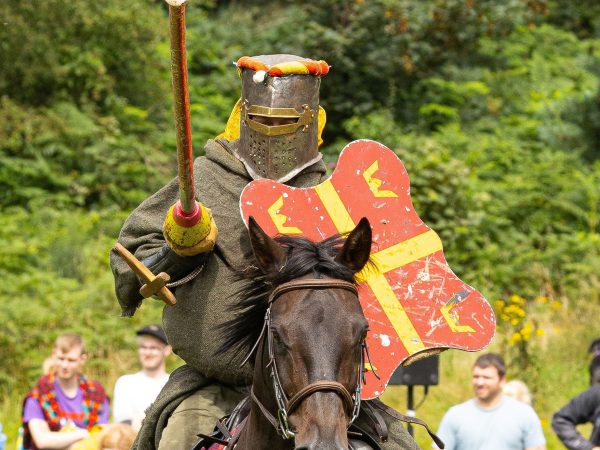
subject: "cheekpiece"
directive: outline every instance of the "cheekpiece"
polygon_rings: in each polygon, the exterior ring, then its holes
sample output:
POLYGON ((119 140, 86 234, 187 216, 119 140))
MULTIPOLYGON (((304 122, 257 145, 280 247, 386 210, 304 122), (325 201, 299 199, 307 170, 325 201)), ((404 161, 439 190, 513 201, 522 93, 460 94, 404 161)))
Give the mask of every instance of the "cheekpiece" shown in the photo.
POLYGON ((293 55, 264 55, 240 58, 236 63, 242 79, 242 94, 240 110, 240 144, 236 155, 244 164, 250 175, 255 179, 267 178, 283 182, 287 181, 305 168, 320 160, 322 156, 318 149, 318 123, 320 78, 328 73, 329 67, 325 61, 316 61, 293 55))

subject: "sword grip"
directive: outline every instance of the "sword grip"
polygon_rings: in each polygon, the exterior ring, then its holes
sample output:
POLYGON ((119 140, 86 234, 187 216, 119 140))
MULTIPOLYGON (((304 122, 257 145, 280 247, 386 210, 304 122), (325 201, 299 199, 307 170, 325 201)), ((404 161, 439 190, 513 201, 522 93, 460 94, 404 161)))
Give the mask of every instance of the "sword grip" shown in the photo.
POLYGON ((144 291, 140 290, 140 292, 145 298, 151 295, 156 295, 168 305, 172 305, 176 304, 176 298, 169 289, 165 286, 169 279, 169 277, 166 273, 162 273, 155 277, 153 273, 140 261, 120 243, 116 243, 113 248, 123 259, 127 264, 145 283, 143 287, 144 291), (153 286, 150 288, 146 288, 146 286, 153 286))

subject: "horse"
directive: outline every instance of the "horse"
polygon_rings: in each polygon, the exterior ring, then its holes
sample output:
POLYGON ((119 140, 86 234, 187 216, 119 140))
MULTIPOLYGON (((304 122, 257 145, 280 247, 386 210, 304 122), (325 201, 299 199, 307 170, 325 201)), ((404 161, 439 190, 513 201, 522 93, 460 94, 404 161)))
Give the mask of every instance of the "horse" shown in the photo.
POLYGON ((232 349, 247 354, 246 361, 254 361, 253 383, 250 389, 250 412, 227 447, 239 450, 266 448, 273 450, 347 450, 349 446, 348 428, 360 411, 360 390, 363 382, 368 324, 359 302, 355 276, 369 261, 372 236, 370 224, 364 217, 347 236, 334 236, 317 243, 298 237, 281 236, 271 239, 251 216, 248 222, 249 237, 257 264, 239 275, 248 282, 238 302, 232 308, 235 317, 225 324, 223 330, 225 341, 222 350, 232 349))

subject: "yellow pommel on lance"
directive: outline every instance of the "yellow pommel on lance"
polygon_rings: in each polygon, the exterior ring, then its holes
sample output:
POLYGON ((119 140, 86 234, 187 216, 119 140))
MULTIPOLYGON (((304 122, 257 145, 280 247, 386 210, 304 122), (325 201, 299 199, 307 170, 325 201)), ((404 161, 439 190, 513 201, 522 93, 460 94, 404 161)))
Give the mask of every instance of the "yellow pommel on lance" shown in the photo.
POLYGON ((185 35, 185 7, 186 0, 165 0, 169 5, 169 23, 172 79, 175 117, 179 188, 179 201, 171 207, 167 214, 163 227, 163 233, 168 244, 176 253, 185 256, 192 256, 212 249, 216 241, 218 231, 209 209, 197 202, 195 196, 190 110, 185 35))
POLYGON ((163 234, 169 246, 178 254, 184 256, 192 256, 200 253, 209 251, 214 247, 218 233, 217 227, 212 217, 211 211, 197 202, 195 202, 197 209, 190 214, 184 212, 180 201, 170 208, 165 220, 163 227, 163 234))

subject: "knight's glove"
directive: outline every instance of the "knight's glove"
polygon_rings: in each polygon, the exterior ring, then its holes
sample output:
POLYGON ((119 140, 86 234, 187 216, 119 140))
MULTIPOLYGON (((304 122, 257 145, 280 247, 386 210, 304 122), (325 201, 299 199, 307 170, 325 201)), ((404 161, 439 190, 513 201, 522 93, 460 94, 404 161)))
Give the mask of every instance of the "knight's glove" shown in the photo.
POLYGON ((215 245, 218 233, 217 227, 212 217, 211 211, 199 202, 195 202, 196 209, 191 213, 184 212, 179 201, 168 210, 163 227, 163 234, 169 247, 177 254, 183 256, 191 256, 210 251, 215 245))

